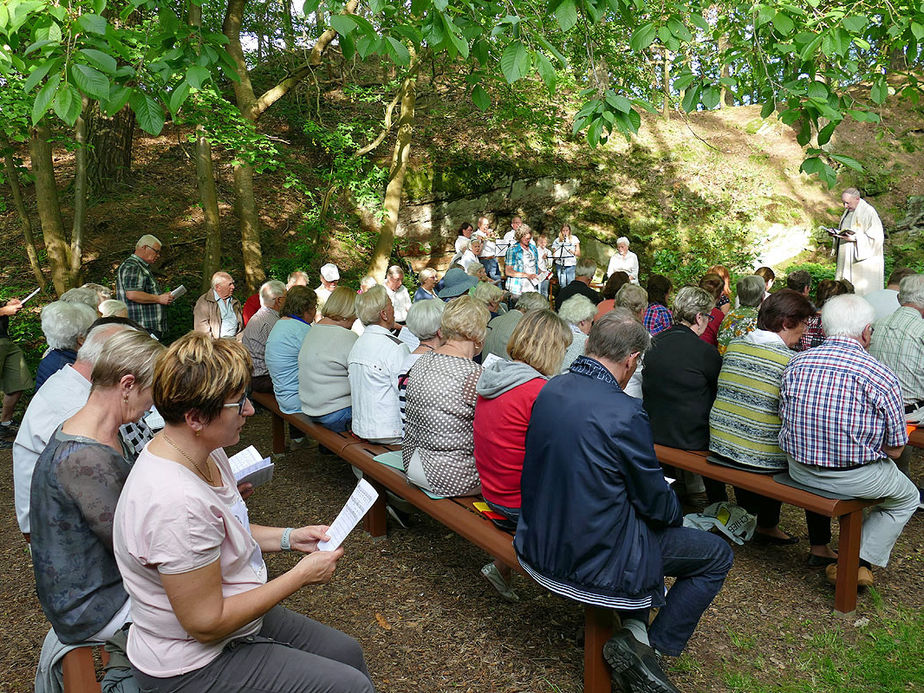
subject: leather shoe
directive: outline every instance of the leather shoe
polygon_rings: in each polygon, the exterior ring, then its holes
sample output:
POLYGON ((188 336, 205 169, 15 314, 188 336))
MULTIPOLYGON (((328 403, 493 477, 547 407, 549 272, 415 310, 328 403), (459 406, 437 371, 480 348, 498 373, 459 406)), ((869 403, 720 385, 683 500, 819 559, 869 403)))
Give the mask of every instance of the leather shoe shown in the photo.
POLYGON ((788 535, 785 537, 779 537, 758 532, 755 532, 752 538, 753 543, 758 544, 776 546, 783 546, 795 544, 799 541, 798 537, 788 535))
POLYGON ((612 669, 612 678, 614 683, 619 684, 627 682, 632 693, 681 693, 678 689, 671 683, 662 669, 658 657, 651 647, 637 641, 628 629, 622 628, 604 645, 603 656, 612 669))
POLYGON ((807 564, 810 567, 816 568, 821 567, 825 567, 836 563, 838 559, 835 555, 835 557, 821 556, 809 553, 807 564))
MULTIPOLYGON (((872 573, 868 567, 860 566, 858 570, 858 577, 857 581, 858 587, 868 587, 872 586, 874 581, 872 573)), ((825 570, 826 578, 830 584, 835 585, 837 581, 837 563, 829 565, 825 570)))

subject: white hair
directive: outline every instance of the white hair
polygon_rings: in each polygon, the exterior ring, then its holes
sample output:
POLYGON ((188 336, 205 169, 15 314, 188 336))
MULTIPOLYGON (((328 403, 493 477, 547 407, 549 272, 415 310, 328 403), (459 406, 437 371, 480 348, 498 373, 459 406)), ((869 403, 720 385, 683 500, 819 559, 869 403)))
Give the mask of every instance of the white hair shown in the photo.
POLYGON ((624 236, 620 236, 617 240, 616 243, 617 247, 621 245, 624 245, 628 247, 630 243, 628 238, 624 236))
POLYGON ((79 303, 84 304, 92 308, 96 312, 100 302, 100 297, 96 290, 90 288, 79 287, 68 290, 61 295, 59 300, 69 303, 79 303))
POLYGON ((575 268, 575 276, 582 277, 593 278, 597 270, 597 266, 595 261, 591 259, 579 259, 575 268))
POLYGON ((564 301, 558 312, 559 316, 567 322, 573 325, 577 325, 584 321, 593 319, 597 312, 597 308, 589 298, 581 294, 577 294, 564 301))
POLYGON ((419 340, 423 341, 435 337, 440 327, 443 312, 447 304, 440 300, 428 299, 413 303, 407 315, 406 326, 419 340))
POLYGON ((374 286, 378 285, 378 281, 372 275, 367 275, 360 280, 360 286, 361 292, 365 292, 374 286))
POLYGON ((308 274, 301 270, 295 270, 288 276, 286 284, 286 290, 300 283, 303 287, 308 285, 309 279, 308 274))
POLYGON ((898 298, 900 305, 909 304, 924 309, 924 274, 913 274, 905 277, 900 281, 898 298))
POLYGON ((83 344, 80 348, 77 354, 77 360, 88 364, 94 366, 102 353, 106 343, 112 336, 124 330, 134 330, 135 328, 123 323, 106 323, 97 326, 90 330, 83 344))
POLYGON ((398 265, 392 265, 387 269, 386 276, 389 277, 398 277, 403 279, 404 275, 404 270, 398 265))
POLYGON ((838 336, 853 338, 858 340, 867 326, 873 323, 875 316, 875 311, 871 304, 862 297, 855 294, 845 294, 833 297, 826 301, 822 309, 822 325, 825 335, 829 337, 838 336))
POLYGON ((211 280, 211 286, 214 290, 222 281, 233 281, 231 276, 228 272, 224 271, 218 271, 213 274, 211 280))
POLYGON ((367 326, 379 322, 381 312, 386 309, 387 306, 391 301, 384 286, 377 285, 364 292, 357 295, 354 304, 356 315, 363 324, 367 326))
POLYGON ((139 238, 135 246, 135 250, 146 246, 150 247, 159 246, 163 247, 161 241, 156 237, 150 234, 146 234, 139 238))
POLYGON ((285 295, 286 291, 285 285, 281 282, 277 280, 270 280, 261 285, 259 293, 261 306, 266 307, 271 306, 276 299, 285 295))
POLYGON ((102 317, 118 316, 120 314, 124 314, 123 317, 127 317, 127 305, 123 302, 117 299, 108 299, 99 304, 99 312, 102 317))
POLYGON ((47 304, 41 311, 41 327, 49 346, 54 349, 66 349, 73 350, 77 348, 77 340, 86 335, 88 329, 98 316, 95 309, 81 303, 60 300, 47 304))

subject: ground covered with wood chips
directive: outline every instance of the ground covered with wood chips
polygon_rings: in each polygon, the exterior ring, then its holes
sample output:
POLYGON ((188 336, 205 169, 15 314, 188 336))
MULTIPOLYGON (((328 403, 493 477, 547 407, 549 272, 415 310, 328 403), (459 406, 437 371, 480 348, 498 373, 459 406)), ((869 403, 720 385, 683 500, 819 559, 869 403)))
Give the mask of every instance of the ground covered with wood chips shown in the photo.
MULTIPOLYGON (((391 524, 387 540, 373 540, 358 528, 345 542, 346 551, 329 586, 303 589, 284 604, 356 637, 362 644, 377 690, 389 693, 460 691, 473 692, 582 691, 582 607, 552 594, 518 576, 514 585, 522 600, 515 605, 501 600, 478 572, 489 557, 428 517, 417 513, 409 530, 391 524)), ((861 594, 856 615, 846 621, 833 615, 833 588, 825 583, 822 572, 806 568, 807 541, 802 511, 786 507, 782 527, 802 537, 797 547, 735 547, 735 564, 721 593, 703 618, 684 656, 670 661, 670 674, 682 692, 740 690, 739 680, 757 681, 771 691, 780 683, 803 680, 815 691, 834 690, 806 662, 806 652, 835 630, 849 643, 861 637, 865 629, 890 620, 898 610, 921 611, 924 588, 924 511, 914 516, 897 544, 888 569, 876 571, 875 592, 861 594)), ((6 510, 0 519, 0 573, 2 638, 0 642, 0 691, 30 691, 40 647, 48 626, 36 599, 30 558, 15 522, 10 451, 0 451, 0 498, 6 510)), ((258 490, 248 502, 253 523, 281 525, 332 521, 356 482, 348 466, 336 458, 318 455, 317 448, 310 445, 278 457, 274 481, 258 490)), ((269 414, 260 413, 243 430, 242 444, 254 444, 267 455, 271 448, 269 414)), ((279 554, 266 557, 271 577, 294 564, 296 556, 279 554)), ((916 690, 911 680, 896 690, 916 690)), ((914 469, 918 482, 923 470, 918 462, 914 469)))

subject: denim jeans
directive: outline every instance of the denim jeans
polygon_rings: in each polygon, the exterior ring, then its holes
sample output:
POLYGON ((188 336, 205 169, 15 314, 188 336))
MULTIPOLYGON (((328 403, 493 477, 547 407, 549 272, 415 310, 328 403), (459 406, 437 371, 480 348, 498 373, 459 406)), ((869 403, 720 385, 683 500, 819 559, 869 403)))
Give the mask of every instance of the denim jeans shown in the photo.
MULTIPOLYGON (((714 534, 692 528, 670 527, 655 532, 662 557, 664 575, 676 577, 674 585, 667 593, 666 602, 649 628, 649 639, 652 647, 668 655, 677 656, 683 651, 701 616, 719 591, 732 564, 733 554, 725 540, 714 534)), ((641 615, 637 612, 622 613, 623 617, 631 616, 647 621, 647 615, 641 615)))
POLYGON ((558 265, 556 266, 559 285, 559 290, 561 290, 573 281, 575 277, 575 272, 576 266, 574 265, 565 267, 565 266, 558 265))
POLYGON ((499 265, 496 258, 479 258, 480 263, 482 264, 490 280, 495 283, 499 282, 502 278, 499 269, 499 265))
POLYGON ((330 430, 338 433, 350 430, 352 418, 352 406, 347 407, 322 416, 308 416, 312 421, 320 424, 330 430))

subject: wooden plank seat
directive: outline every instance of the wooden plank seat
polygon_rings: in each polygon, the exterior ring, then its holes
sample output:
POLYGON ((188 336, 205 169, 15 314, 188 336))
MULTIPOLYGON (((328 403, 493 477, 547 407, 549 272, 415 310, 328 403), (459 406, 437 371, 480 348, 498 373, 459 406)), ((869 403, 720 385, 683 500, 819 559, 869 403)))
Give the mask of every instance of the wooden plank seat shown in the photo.
POLYGON ((910 431, 909 436, 909 445, 919 448, 924 448, 924 428, 917 428, 917 427, 910 431))
POLYGON ((828 517, 837 518, 839 522, 838 569, 835 591, 835 611, 846 616, 855 611, 857 599, 857 577, 863 509, 876 504, 878 500, 828 498, 803 488, 780 483, 768 475, 710 463, 706 459, 708 453, 704 451, 690 451, 655 445, 655 452, 660 462, 669 465, 754 492, 828 517))
POLYGON ((67 652, 62 659, 62 676, 64 693, 101 693, 101 684, 97 680, 93 651, 97 649, 104 668, 110 657, 102 645, 88 645, 75 648, 67 652))
MULTIPOLYGON (((349 433, 335 433, 312 421, 302 414, 282 414, 274 396, 267 393, 252 393, 252 398, 271 413, 273 418, 273 452, 285 452, 285 424, 290 424, 347 462, 361 470, 366 478, 379 492, 379 498, 364 519, 364 528, 374 537, 384 536, 386 532, 386 490, 405 500, 490 555, 526 575, 516 558, 512 543, 513 534, 501 529, 472 507, 476 497, 433 499, 418 488, 410 484, 402 472, 377 462, 372 458, 397 447, 372 444, 349 433)), ((585 605, 584 693, 611 693, 611 683, 609 670, 602 656, 603 646, 612 634, 612 613, 607 609, 585 605)))

